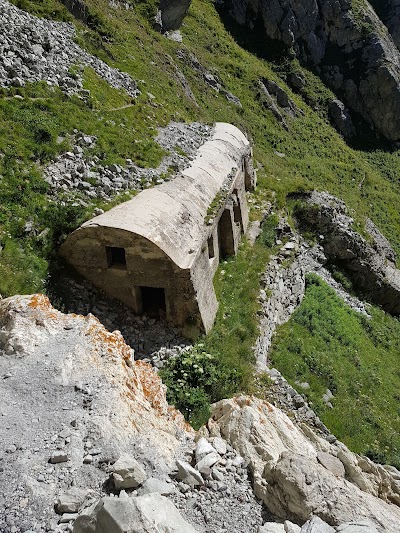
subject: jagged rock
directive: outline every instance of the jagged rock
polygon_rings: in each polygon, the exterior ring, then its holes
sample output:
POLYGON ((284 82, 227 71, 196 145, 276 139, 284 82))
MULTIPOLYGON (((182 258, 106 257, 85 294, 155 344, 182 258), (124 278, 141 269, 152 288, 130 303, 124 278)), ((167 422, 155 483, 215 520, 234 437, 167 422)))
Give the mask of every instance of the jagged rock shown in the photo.
POLYGON ((154 478, 149 478, 144 481, 141 488, 139 489, 138 494, 141 495, 150 494, 156 492, 164 496, 167 496, 176 492, 175 486, 171 483, 154 478))
POLYGON ((291 522, 286 520, 284 523, 284 525, 285 533, 300 533, 301 529, 300 526, 297 525, 291 522))
POLYGON ((156 23, 160 25, 163 31, 176 30, 180 28, 183 21, 189 9, 192 0, 160 0, 159 11, 156 18, 156 23))
POLYGON ((259 528, 258 533, 285 533, 285 529, 283 524, 271 522, 268 522, 259 528))
POLYGON ((147 533, 151 531, 167 531, 171 533, 195 533, 195 529, 183 519, 171 501, 157 493, 131 498, 124 493, 118 498, 106 497, 100 500, 98 504, 83 512, 74 523, 73 533, 147 533))
POLYGON ((295 89, 299 90, 303 88, 306 84, 305 75, 301 72, 293 72, 288 75, 287 81, 290 86, 295 89))
POLYGON ((345 139, 351 139, 356 134, 355 129, 350 115, 348 110, 344 104, 340 100, 334 99, 329 104, 329 111, 331 119, 334 125, 338 131, 342 134, 345 139))
POLYGON ((137 460, 128 454, 123 454, 113 466, 113 478, 114 484, 117 489, 136 488, 146 480, 147 476, 143 468, 137 460))
POLYGON ((324 452, 319 452, 317 455, 318 462, 324 466, 328 470, 338 477, 345 477, 345 469, 343 463, 339 459, 328 453, 324 452))
POLYGON ((200 472, 204 474, 208 472, 213 466, 221 460, 221 458, 219 454, 214 451, 208 454, 201 459, 196 465, 196 469, 200 472))
POLYGON ((80 20, 85 23, 87 23, 88 19, 89 12, 88 8, 83 0, 61 0, 62 4, 63 3, 76 19, 80 20))
POLYGON ((322 520, 318 516, 314 516, 304 524, 301 529, 301 533, 335 533, 335 529, 328 524, 322 520))
POLYGON ((66 453, 61 451, 56 451, 58 452, 54 452, 49 459, 49 463, 54 464, 56 464, 66 462, 68 461, 68 457, 66 453))
POLYGON ((396 315, 400 314, 400 270, 397 270, 393 262, 395 255, 388 242, 371 223, 367 224, 366 230, 370 229, 372 245, 363 237, 352 228, 353 220, 349 215, 345 204, 340 200, 326 193, 315 192, 297 196, 303 202, 296 215, 304 227, 323 235, 324 239, 322 243, 325 255, 332 262, 340 262, 341 266, 346 270, 356 286, 367 293, 369 298, 389 312, 396 315))
POLYGON ((217 453, 221 455, 225 455, 227 451, 227 446, 226 441, 218 437, 215 437, 210 439, 211 442, 217 453))
POLYGON ((400 493, 400 488, 394 478, 382 467, 352 453, 343 444, 333 445, 319 437, 309 428, 302 431, 291 422, 289 418, 270 404, 257 398, 244 396, 228 400, 222 400, 212 407, 212 419, 218 424, 221 433, 235 450, 246 460, 253 475, 255 493, 276 516, 302 523, 312 515, 318 516, 332 526, 355 520, 359 521, 368 520, 379 531, 396 533, 400 517, 400 510, 398 506, 387 502, 396 500, 400 493), (346 479, 338 477, 319 463, 316 456, 321 452, 329 453, 345 463, 346 479), (352 460, 354 465, 353 469, 348 467, 352 460))
POLYGON ((56 505, 56 509, 57 513, 61 514, 68 513, 77 513, 84 502, 86 497, 87 491, 77 488, 72 488, 64 493, 60 495, 57 499, 56 505))
MULTIPOLYGON (((400 141, 400 52, 394 45, 387 30, 369 4, 365 2, 353 9, 351 0, 278 0, 263 2, 255 2, 251 0, 229 0, 227 8, 231 16, 240 24, 253 28, 261 18, 264 26, 266 50, 275 44, 270 41, 278 41, 303 61, 319 71, 326 82, 333 88, 348 107, 362 115, 367 122, 375 127, 380 133, 391 141, 400 141)), ((299 87, 302 82, 295 80, 299 87)))
POLYGON ((260 94, 259 98, 261 103, 268 109, 270 110, 273 116, 274 116, 278 123, 280 123, 285 130, 288 130, 288 125, 279 108, 277 104, 272 97, 264 83, 260 79, 258 82, 258 86, 260 90, 260 94))
POLYGON ((198 440, 196 447, 195 453, 196 461, 197 463, 203 459, 206 456, 211 453, 216 452, 215 448, 203 437, 198 440))
POLYGON ((196 470, 188 463, 184 461, 177 460, 178 472, 178 479, 190 486, 195 487, 193 486, 203 485, 204 481, 200 473, 196 470))

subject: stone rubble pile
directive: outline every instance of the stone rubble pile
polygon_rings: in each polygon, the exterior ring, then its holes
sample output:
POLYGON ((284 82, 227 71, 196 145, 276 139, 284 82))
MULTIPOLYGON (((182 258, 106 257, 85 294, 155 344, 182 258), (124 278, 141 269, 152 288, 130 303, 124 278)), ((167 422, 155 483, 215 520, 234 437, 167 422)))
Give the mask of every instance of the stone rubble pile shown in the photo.
POLYGON ((15 86, 21 87, 30 82, 46 81, 48 85, 57 85, 68 94, 78 93, 82 96, 87 96, 86 92, 82 90, 82 78, 78 68, 73 68, 80 65, 92 67, 98 75, 113 87, 124 90, 134 99, 140 92, 135 81, 127 74, 109 66, 105 63, 82 49, 74 42, 75 30, 71 24, 51 21, 33 16, 17 8, 6 0, 0 0, 0 86, 5 87, 15 86))
POLYGON ((75 133, 74 145, 73 150, 62 154, 44 170, 44 177, 51 187, 51 195, 55 198, 63 197, 63 202, 72 199, 88 201, 98 198, 108 201, 117 194, 129 190, 139 190, 150 187, 155 184, 160 184, 174 176, 168 176, 171 167, 177 173, 189 165, 199 147, 204 143, 212 131, 212 127, 199 123, 186 124, 173 122, 164 128, 161 128, 155 140, 163 148, 168 152, 157 168, 143 168, 136 165, 131 159, 127 159, 125 166, 112 164, 107 167, 102 166, 98 157, 90 154, 90 149, 94 147, 96 142, 96 137, 75 133))

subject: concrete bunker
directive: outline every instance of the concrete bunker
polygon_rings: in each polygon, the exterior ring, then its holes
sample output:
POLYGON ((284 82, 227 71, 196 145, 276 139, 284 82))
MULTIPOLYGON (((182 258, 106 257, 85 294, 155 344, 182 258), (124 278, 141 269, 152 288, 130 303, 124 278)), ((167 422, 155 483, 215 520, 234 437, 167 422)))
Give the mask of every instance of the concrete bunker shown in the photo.
POLYGON ((199 149, 196 157, 187 168, 171 181, 141 192, 136 197, 85 223, 70 235, 61 247, 60 253, 77 271, 110 296, 118 299, 133 309, 134 313, 162 317, 188 331, 198 330, 208 332, 213 325, 218 305, 213 286, 213 277, 221 258, 236 254, 241 236, 247 229, 248 217, 246 191, 256 186, 250 143, 239 129, 230 124, 216 123, 210 137, 199 149))

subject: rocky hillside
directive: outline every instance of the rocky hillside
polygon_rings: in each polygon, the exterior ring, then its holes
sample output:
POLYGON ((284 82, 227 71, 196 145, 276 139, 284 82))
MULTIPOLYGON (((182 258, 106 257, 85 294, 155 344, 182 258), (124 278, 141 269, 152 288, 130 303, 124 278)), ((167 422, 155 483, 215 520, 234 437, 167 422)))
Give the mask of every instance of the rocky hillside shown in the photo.
POLYGON ((247 396, 221 401, 213 406, 212 417, 197 434, 183 421, 183 417, 165 402, 165 389, 151 366, 134 360, 133 350, 126 345, 118 331, 109 332, 92 316, 65 315, 52 308, 46 296, 36 295, 3 299, 0 304, 0 373, 3 384, 0 390, 2 431, 0 437, 0 532, 53 531, 94 532, 147 531, 283 532, 338 531, 396 532, 400 517, 400 473, 393 467, 384 467, 352 453, 339 441, 328 442, 308 426, 295 424, 281 411, 266 401, 247 396))
POLYGON ((0 533, 163 531, 225 533, 398 532, 400 520, 399 318, 400 188, 399 180, 400 96, 399 6, 396 1, 328 0, 210 1, 0 0, 0 397, 0 533), (170 180, 188 165, 216 121, 234 123, 252 140, 259 189, 248 195, 252 226, 235 259, 222 262, 213 280, 220 305, 215 326, 208 336, 190 341, 165 321, 134 313, 110 299, 66 267, 57 254, 62 241, 83 222, 145 189, 170 180))

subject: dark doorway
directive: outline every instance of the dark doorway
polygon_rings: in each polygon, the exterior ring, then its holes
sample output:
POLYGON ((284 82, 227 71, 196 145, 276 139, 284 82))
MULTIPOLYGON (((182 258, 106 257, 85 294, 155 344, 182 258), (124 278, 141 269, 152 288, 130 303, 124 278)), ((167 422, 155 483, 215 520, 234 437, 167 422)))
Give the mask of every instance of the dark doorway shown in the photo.
POLYGON ((125 248, 115 247, 106 247, 106 251, 107 257, 108 267, 116 267, 122 269, 127 269, 126 262, 125 248))
POLYGON ((166 307, 165 292, 164 288, 147 287, 141 286, 142 296, 142 303, 143 313, 149 316, 154 317, 158 317, 165 316, 166 311, 166 307))
POLYGON ((235 244, 233 230, 232 222, 231 213, 229 209, 225 209, 220 219, 218 227, 219 243, 220 253, 223 259, 224 258, 235 255, 235 244))

